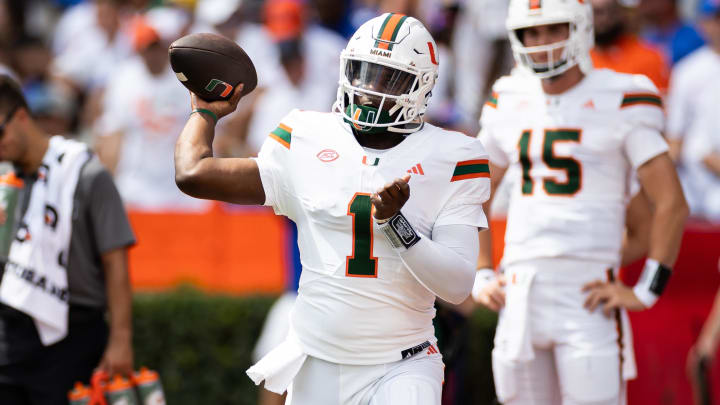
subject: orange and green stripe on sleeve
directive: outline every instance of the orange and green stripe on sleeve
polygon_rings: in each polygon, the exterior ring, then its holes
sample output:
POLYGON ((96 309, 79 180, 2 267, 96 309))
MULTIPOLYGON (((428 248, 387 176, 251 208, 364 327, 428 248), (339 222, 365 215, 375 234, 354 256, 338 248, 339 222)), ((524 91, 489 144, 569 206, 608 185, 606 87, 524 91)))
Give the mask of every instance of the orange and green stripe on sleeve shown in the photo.
POLYGON ((492 92, 489 98, 486 103, 486 105, 493 108, 497 108, 498 100, 498 93, 496 92, 492 92))
POLYGON ((654 106, 662 108, 663 104, 661 97, 659 95, 651 93, 625 93, 621 104, 621 108, 639 105, 647 105, 654 106))
POLYGON ((458 162, 451 178, 451 182, 462 180, 485 177, 486 178, 490 177, 489 163, 488 159, 478 159, 476 160, 470 160, 458 162))
POLYGON ((377 48, 383 49, 391 51, 396 40, 400 28, 406 20, 407 16, 402 14, 390 13, 386 18, 380 28, 377 39, 374 46, 377 48))
POLYGON ((291 138, 292 129, 284 124, 280 123, 278 127, 269 134, 269 138, 270 137, 289 149, 290 148, 291 138))

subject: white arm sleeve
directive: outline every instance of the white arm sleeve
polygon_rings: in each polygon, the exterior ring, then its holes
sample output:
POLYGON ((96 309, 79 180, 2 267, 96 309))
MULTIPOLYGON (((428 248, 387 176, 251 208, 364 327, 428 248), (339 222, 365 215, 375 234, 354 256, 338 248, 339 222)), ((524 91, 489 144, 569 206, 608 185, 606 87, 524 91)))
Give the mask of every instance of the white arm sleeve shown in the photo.
POLYGON ((459 304, 468 297, 472 289, 475 275, 475 269, 478 258, 479 251, 478 228, 470 225, 445 225, 434 227, 433 232, 433 239, 422 237, 420 241, 407 250, 399 254, 406 267, 415 278, 426 288, 438 297, 453 304, 459 304))

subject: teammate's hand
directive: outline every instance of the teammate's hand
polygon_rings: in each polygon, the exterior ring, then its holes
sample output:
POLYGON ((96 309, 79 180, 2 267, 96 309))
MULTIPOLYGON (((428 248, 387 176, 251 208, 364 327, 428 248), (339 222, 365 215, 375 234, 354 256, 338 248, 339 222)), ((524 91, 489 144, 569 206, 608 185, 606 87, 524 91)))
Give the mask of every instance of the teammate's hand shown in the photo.
POLYGON ((598 280, 586 284, 582 287, 582 291, 589 293, 583 306, 592 312, 599 306, 602 305, 602 309, 605 316, 610 317, 615 309, 623 308, 635 311, 644 310, 645 306, 635 295, 631 288, 618 281, 606 282, 598 280))
POLYGON ((504 287, 506 284, 506 280, 504 274, 498 274, 493 280, 489 282, 481 289, 479 294, 475 297, 475 301, 496 312, 503 308, 505 304, 505 294, 504 287))
POLYGON ((388 219, 400 211, 409 198, 410 194, 410 188, 408 182, 411 176, 408 174, 401 178, 397 179, 392 182, 387 184, 371 196, 371 201, 373 205, 374 217, 378 220, 388 219))
POLYGON ((197 108, 206 109, 212 111, 217 117, 219 119, 235 111, 242 96, 241 95, 244 84, 240 83, 234 90, 230 98, 226 100, 222 100, 209 102, 202 99, 190 91, 191 99, 191 109, 193 110, 197 108))
POLYGON ((119 339, 114 339, 111 337, 99 365, 96 370, 104 371, 111 377, 118 374, 123 376, 130 377, 133 371, 133 352, 131 343, 129 340, 119 339))

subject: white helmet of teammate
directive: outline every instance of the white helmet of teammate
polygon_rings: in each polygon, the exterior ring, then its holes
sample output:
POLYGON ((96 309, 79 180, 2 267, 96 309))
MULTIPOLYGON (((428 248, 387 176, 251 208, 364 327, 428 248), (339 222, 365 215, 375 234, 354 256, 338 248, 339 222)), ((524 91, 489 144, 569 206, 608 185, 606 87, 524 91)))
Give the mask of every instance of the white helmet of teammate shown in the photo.
POLYGON ((386 13, 363 24, 352 37, 341 54, 339 87, 333 111, 339 114, 357 130, 366 133, 377 133, 387 131, 402 133, 412 133, 421 128, 429 97, 438 76, 438 59, 437 47, 431 35, 421 22, 414 18, 400 14, 386 13))
POLYGON ((510 0, 506 27, 508 31, 513 53, 518 66, 541 78, 546 78, 558 75, 579 64, 582 70, 586 73, 593 68, 590 56, 590 51, 594 45, 594 41, 592 7, 589 0, 510 0), (553 24, 569 23, 569 36, 567 40, 541 46, 525 47, 518 35, 518 31, 530 27, 553 24), (529 54, 546 52, 548 56, 548 63, 534 63, 529 54), (560 48, 564 49, 559 60, 554 60, 553 51, 560 48))

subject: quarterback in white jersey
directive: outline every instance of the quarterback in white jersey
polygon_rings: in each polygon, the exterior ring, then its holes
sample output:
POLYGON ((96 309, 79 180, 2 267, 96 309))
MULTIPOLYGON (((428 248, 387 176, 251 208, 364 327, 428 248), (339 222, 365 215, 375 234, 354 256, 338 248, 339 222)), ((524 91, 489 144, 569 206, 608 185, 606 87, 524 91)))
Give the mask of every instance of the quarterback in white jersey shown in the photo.
MULTIPOLYGON (((593 69, 588 54, 593 42, 591 3, 575 0, 511 0, 507 23, 517 67, 512 75, 499 79, 482 113, 480 136, 490 156, 493 185, 506 173, 513 177, 501 275, 480 269, 473 292, 475 299, 493 309, 502 308, 493 351, 493 369, 497 395, 503 404, 619 404, 624 402, 624 378, 635 377, 634 362, 629 343, 625 309, 639 310, 653 305, 664 288, 677 254, 687 207, 662 134, 664 123, 661 98, 648 77, 593 69), (648 258, 642 278, 633 290, 615 279, 614 269, 619 265, 623 246, 625 211, 634 170, 654 209, 648 258)), ((481 264, 490 267, 488 241, 481 249, 481 264)))
POLYGON ((482 206, 490 195, 489 166, 481 141, 423 123, 423 115, 438 72, 437 46, 423 25, 412 17, 389 13, 368 21, 356 32, 341 55, 340 84, 333 113, 292 110, 270 134, 256 159, 213 159, 211 145, 215 119, 233 111, 239 99, 239 89, 229 101, 208 103, 193 97, 194 111, 178 141, 176 152, 176 182, 189 195, 244 204, 265 204, 296 222, 303 270, 288 339, 247 371, 252 380, 279 394, 287 390, 289 404, 440 404, 443 368, 432 325, 435 296, 454 303, 462 302, 471 292, 478 253, 478 230, 488 227, 482 206))

